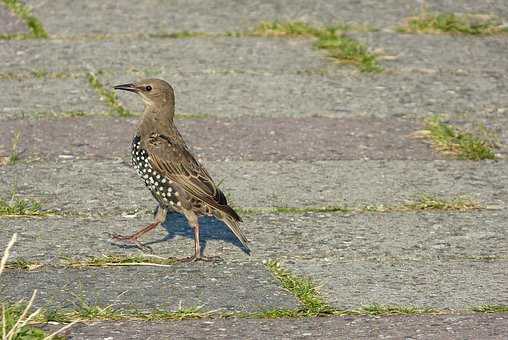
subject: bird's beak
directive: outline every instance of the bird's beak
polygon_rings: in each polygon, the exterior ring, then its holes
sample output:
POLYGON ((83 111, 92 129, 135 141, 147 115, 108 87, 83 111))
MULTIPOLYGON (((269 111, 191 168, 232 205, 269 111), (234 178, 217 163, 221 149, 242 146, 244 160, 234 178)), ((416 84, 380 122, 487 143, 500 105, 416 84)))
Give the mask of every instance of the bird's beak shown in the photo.
POLYGON ((126 84, 114 86, 114 89, 119 90, 123 90, 137 93, 139 91, 135 85, 131 83, 130 84, 126 84))

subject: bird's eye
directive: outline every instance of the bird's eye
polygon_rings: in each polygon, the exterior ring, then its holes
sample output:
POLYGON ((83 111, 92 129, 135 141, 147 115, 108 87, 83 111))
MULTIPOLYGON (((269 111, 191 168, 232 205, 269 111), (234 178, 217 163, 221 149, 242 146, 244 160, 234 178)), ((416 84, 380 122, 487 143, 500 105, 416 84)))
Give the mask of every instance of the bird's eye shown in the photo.
POLYGON ((145 87, 146 91, 151 91, 152 89, 153 88, 149 85, 145 87))

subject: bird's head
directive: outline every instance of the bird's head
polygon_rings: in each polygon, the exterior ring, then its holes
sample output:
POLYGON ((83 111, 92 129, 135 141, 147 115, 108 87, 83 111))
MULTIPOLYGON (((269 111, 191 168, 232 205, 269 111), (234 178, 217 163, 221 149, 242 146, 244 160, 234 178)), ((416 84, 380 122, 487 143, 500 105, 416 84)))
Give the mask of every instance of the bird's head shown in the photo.
POLYGON ((174 91, 171 85, 165 81, 160 79, 146 79, 131 83, 114 86, 114 89, 128 91, 136 93, 141 96, 146 106, 163 109, 168 108, 174 111, 174 91))

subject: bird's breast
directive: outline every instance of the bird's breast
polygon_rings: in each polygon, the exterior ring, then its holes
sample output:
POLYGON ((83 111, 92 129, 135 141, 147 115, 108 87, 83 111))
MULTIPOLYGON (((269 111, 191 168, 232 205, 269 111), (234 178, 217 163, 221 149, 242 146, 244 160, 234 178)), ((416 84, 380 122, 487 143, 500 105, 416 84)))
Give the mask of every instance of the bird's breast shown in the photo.
POLYGON ((135 136, 132 142, 131 149, 132 166, 136 169, 139 176, 144 180, 145 184, 150 190, 153 196, 164 206, 170 206, 177 209, 181 206, 180 195, 173 181, 162 174, 152 167, 148 153, 141 145, 141 140, 139 136, 135 136))

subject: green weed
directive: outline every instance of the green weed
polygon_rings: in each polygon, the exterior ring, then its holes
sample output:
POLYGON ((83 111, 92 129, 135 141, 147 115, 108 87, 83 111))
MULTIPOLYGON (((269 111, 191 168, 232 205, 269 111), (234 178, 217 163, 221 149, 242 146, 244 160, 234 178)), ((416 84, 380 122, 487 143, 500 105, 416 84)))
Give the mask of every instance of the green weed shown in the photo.
POLYGON ((501 24, 499 19, 488 15, 468 14, 440 13, 430 13, 423 11, 420 15, 408 18, 403 26, 398 28, 398 32, 409 33, 446 33, 472 35, 487 35, 508 32, 507 28, 501 24))
MULTIPOLYGON (((31 37, 36 38, 48 38, 48 34, 44 29, 40 21, 35 17, 31 13, 30 9, 26 6, 19 0, 3 0, 4 4, 14 13, 23 20, 31 31, 31 37)), ((15 35, 16 38, 24 38, 29 37, 26 35, 15 35)))
POLYGON ((273 36, 302 37, 313 37, 318 39, 314 45, 316 48, 325 50, 329 56, 342 63, 347 63, 355 65, 363 72, 381 72, 383 69, 377 60, 377 56, 369 52, 367 48, 359 42, 345 34, 349 26, 339 25, 322 28, 318 28, 302 22, 263 22, 254 29, 250 34, 256 36, 260 36, 264 37, 273 36))
POLYGON ((105 88, 101 82, 98 79, 94 73, 90 72, 87 76, 88 81, 91 87, 103 98, 104 98, 114 113, 121 117, 125 117, 132 116, 132 113, 130 112, 121 105, 116 94, 112 91, 105 88))
POLYGON ((426 120, 426 132, 436 149, 456 156, 460 159, 469 160, 475 160, 496 159, 494 149, 495 146, 483 140, 468 132, 461 131, 457 128, 445 123, 441 117, 436 115, 426 120))

